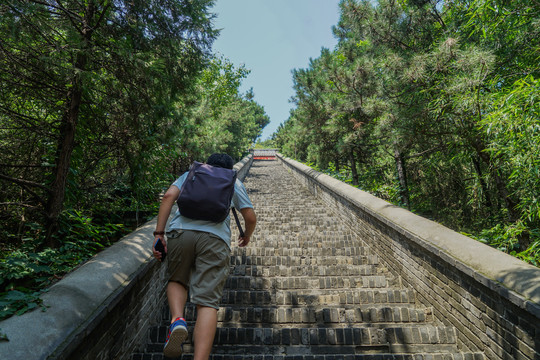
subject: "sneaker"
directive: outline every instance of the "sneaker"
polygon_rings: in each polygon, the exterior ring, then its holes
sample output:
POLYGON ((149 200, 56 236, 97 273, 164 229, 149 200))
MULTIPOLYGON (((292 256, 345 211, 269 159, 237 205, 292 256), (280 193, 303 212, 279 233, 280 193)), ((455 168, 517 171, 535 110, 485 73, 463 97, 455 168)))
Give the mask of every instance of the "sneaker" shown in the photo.
POLYGON ((186 338, 188 334, 187 325, 183 318, 177 318, 170 326, 166 342, 163 350, 164 356, 171 358, 179 357, 182 353, 182 345, 186 338))

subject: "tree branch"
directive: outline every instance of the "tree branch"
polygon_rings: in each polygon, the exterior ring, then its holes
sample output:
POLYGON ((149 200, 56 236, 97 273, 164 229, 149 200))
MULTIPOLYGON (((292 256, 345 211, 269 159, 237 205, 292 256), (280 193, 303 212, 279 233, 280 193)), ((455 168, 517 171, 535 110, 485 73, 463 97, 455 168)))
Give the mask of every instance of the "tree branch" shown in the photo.
POLYGON ((421 152, 419 153, 406 156, 404 156, 404 159, 409 159, 423 156, 424 155, 432 153, 444 148, 444 146, 438 146, 421 152))
POLYGON ((35 192, 30 189, 26 186, 25 185, 21 185, 21 186, 24 190, 28 192, 37 199, 37 201, 43 205, 45 207, 47 204, 47 202, 40 196, 35 192))
POLYGON ((431 3, 431 0, 430 1, 430 5, 432 6, 432 10, 433 10, 432 14, 435 19, 435 20, 439 22, 443 29, 446 29, 446 25, 444 21, 440 15, 439 11, 437 9, 437 2, 433 3, 431 3))
POLYGON ((15 206, 31 208, 36 208, 36 206, 28 204, 17 202, 2 202, 1 204, 0 202, 0 206, 15 206))
POLYGON ((35 187, 39 188, 48 192, 50 192, 49 188, 41 184, 32 181, 14 178, 11 177, 0 173, 0 179, 3 179, 17 184, 21 186, 28 186, 35 187))
POLYGON ((17 164, 1 164, 0 162, 0 169, 1 167, 5 167, 24 168, 37 168, 48 167, 48 166, 40 164, 29 164, 25 165, 17 164))

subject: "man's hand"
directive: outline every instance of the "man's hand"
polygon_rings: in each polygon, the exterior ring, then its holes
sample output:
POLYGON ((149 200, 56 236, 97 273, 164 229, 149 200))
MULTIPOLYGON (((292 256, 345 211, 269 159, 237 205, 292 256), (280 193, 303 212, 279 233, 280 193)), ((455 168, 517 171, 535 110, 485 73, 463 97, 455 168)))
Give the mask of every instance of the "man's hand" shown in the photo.
POLYGON ((244 208, 240 210, 245 223, 245 231, 244 236, 239 236, 238 240, 238 244, 241 248, 247 246, 254 231, 256 224, 256 216, 253 208, 244 208))
POLYGON ((160 252, 155 250, 155 245, 158 238, 162 243, 165 249, 165 255, 167 252, 167 244, 163 236, 167 221, 174 203, 178 197, 180 191, 178 187, 171 185, 164 195, 161 202, 158 214, 156 227, 156 231, 152 249, 155 258, 161 261, 163 260, 160 252))
POLYGON ((244 237, 239 236, 238 241, 238 243, 239 247, 243 247, 247 246, 250 240, 250 237, 248 236, 242 236, 244 237))
POLYGON ((161 252, 156 250, 156 245, 157 241, 160 241, 162 243, 165 250, 165 255, 168 251, 167 248, 167 244, 165 240, 161 237, 160 236, 156 236, 153 243, 154 244, 152 248, 153 254, 153 255, 157 260, 162 261, 162 257, 164 257, 161 252))

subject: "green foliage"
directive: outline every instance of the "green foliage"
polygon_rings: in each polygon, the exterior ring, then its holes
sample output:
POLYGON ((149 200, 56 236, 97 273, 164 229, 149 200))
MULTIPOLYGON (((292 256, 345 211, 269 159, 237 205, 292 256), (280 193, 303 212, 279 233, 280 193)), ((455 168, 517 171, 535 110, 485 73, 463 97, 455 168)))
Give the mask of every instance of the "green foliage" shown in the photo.
POLYGON ((539 203, 540 185, 539 86, 540 69, 538 60, 540 8, 528 1, 479 0, 466 2, 368 1, 341 0, 341 18, 333 30, 339 42, 334 50, 323 49, 319 57, 311 60, 308 68, 294 70, 293 75, 296 107, 272 137, 282 154, 308 163, 377 196, 460 231, 476 234, 485 233, 489 243, 529 262, 536 262, 537 233, 540 226, 539 203))
POLYGON ((93 1, 72 3, 68 9, 62 5, 36 1, 12 1, 0 4, 0 35, 3 41, 0 57, 0 149, 3 155, 0 176, 3 185, 0 191, 0 204, 11 216, 4 224, 15 230, 20 227, 15 218, 47 223, 48 238, 58 227, 58 219, 63 208, 77 209, 92 206, 97 198, 105 203, 118 182, 127 184, 136 203, 145 203, 154 189, 151 185, 163 180, 170 164, 164 157, 161 147, 178 141, 184 121, 177 107, 193 89, 193 85, 206 65, 210 47, 218 32, 211 27, 211 16, 208 12, 210 0, 195 0, 186 6, 176 1, 162 3, 134 1, 99 2, 93 1))
POLYGON ((269 121, 262 107, 254 101, 253 92, 239 94, 239 86, 249 71, 242 66, 236 67, 226 59, 213 56, 209 51, 218 31, 212 28, 211 0, 156 2, 132 1, 100 2, 75 2, 70 7, 38 1, 15 0, 1 5, 0 36, 3 40, 0 55, 0 150, 3 156, 0 166, 0 210, 0 227, 13 244, 21 239, 20 229, 30 222, 45 225, 47 244, 55 246, 52 235, 62 227, 60 223, 63 208, 99 216, 107 216, 119 212, 133 211, 137 216, 155 211, 155 202, 159 193, 194 160, 205 160, 212 152, 227 152, 237 159, 243 156, 269 121))
MULTIPOLYGON (((323 169, 322 172, 339 180, 349 184, 352 182, 350 168, 349 166, 344 166, 339 169, 336 168, 335 164, 331 162, 330 164, 329 162, 329 166, 327 169, 323 169)), ((313 167, 313 163, 307 166, 309 166, 313 167)), ((320 169, 317 170, 321 171, 320 169)))
POLYGON ((273 139, 269 139, 262 141, 259 139, 255 142, 254 149, 272 149, 276 147, 275 142, 273 139))
POLYGON ((193 96, 193 111, 191 117, 192 125, 189 129, 189 135, 184 136, 183 146, 187 147, 194 158, 202 162, 211 154, 217 152, 225 152, 238 160, 246 155, 247 151, 261 134, 262 130, 270 121, 263 108, 253 100, 254 96, 253 91, 249 91, 245 94, 240 94, 238 89, 242 80, 249 72, 242 66, 237 68, 226 59, 213 57, 209 65, 203 72, 196 86, 196 92, 193 96))
MULTIPOLYGON (((12 290, 5 293, 0 293, 0 321, 13 315, 21 315, 30 310, 40 307, 44 310, 45 308, 40 297, 41 292, 31 292, 12 290)), ((8 339, 5 335, 1 333, 3 339, 8 339)))
POLYGON ((531 75, 517 81, 513 86, 493 95, 494 101, 489 116, 485 117, 481 123, 489 138, 489 146, 487 150, 498 162, 498 166, 506 170, 508 174, 508 185, 520 202, 518 206, 524 215, 524 220, 534 224, 540 222, 540 81, 531 75))
POLYGON ((48 248, 40 249, 43 242, 44 229, 38 224, 28 224, 24 237, 17 248, 3 249, 0 259, 0 320, 15 314, 19 315, 39 306, 44 309, 40 295, 52 283, 70 271, 125 234, 127 230, 122 224, 100 223, 79 211, 72 210, 63 212, 60 223, 60 231, 55 235, 61 245, 57 248, 48 248))

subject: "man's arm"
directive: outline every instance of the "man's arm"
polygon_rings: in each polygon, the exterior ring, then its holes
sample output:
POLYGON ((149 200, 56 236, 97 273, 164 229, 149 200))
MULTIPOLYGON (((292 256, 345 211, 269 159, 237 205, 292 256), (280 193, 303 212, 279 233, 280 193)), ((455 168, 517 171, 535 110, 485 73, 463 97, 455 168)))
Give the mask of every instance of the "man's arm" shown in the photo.
MULTIPOLYGON (((167 191, 164 195, 161 202, 158 214, 157 222, 155 232, 158 233, 165 232, 165 228, 172 208, 180 193, 180 189, 176 186, 172 185, 167 191)), ((164 239, 164 235, 156 235, 153 244, 155 244, 158 238, 160 238, 165 248, 165 252, 167 252, 167 245, 164 239)), ((161 259, 161 253, 155 250, 153 245, 153 253, 155 258, 161 259)))
POLYGON ((238 239, 240 248, 241 247, 247 246, 253 233, 256 225, 256 215, 253 208, 244 208, 239 210, 244 220, 245 226, 244 236, 238 239))

